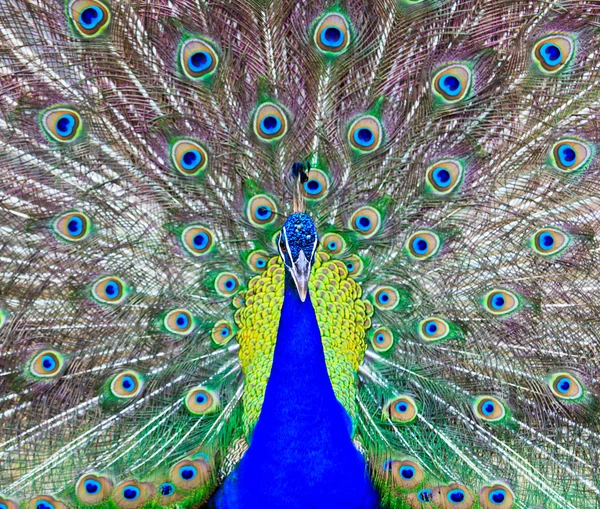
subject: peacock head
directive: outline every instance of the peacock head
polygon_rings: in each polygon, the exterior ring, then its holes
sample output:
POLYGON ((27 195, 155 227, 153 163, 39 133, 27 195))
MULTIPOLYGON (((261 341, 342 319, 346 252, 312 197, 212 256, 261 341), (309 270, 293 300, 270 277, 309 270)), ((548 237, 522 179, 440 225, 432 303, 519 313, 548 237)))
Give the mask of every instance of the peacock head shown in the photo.
POLYGON ((308 282, 318 243, 318 237, 316 227, 312 220, 307 214, 301 213, 294 213, 288 217, 281 230, 278 241, 279 254, 284 262, 287 271, 292 277, 302 303, 305 301, 308 291, 308 282))

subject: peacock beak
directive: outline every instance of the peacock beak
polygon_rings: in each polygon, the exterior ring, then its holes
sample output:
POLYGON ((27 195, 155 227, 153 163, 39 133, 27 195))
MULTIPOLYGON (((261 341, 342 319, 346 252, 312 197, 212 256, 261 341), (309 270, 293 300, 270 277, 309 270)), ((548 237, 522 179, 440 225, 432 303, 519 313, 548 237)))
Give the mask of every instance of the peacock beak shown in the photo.
POLYGON ((291 273, 299 295, 302 302, 305 301, 308 291, 308 283, 310 275, 311 266, 303 250, 301 250, 296 261, 292 261, 291 273))

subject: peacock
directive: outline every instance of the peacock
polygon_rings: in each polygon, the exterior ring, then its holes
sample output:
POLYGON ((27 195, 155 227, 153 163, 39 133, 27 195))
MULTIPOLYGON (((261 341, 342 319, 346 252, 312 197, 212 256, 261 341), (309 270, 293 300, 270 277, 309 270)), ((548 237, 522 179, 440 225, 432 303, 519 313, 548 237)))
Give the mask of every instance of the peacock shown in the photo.
POLYGON ((0 509, 430 509, 600 509, 600 155, 600 3, 589 0, 0 0, 0 509))

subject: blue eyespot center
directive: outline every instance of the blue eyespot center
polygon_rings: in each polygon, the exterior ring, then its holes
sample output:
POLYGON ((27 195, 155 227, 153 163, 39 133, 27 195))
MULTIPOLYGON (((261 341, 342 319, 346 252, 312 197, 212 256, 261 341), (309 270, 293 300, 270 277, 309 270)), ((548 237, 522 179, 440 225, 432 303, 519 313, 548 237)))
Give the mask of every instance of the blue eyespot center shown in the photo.
POLYGON ((397 412, 404 413, 408 410, 408 405, 406 402, 400 401, 402 402, 398 402, 395 407, 397 412))
POLYGON ((431 321, 427 323, 425 327, 428 334, 432 335, 436 333, 438 330, 438 325, 433 321, 431 321))
POLYGON ((453 97, 459 95, 462 89, 462 85, 459 79, 455 76, 451 74, 445 74, 439 79, 440 88, 449 96, 453 97))
POLYGON ((180 468, 180 474, 181 478, 187 481, 191 480, 195 478, 197 474, 197 470, 194 466, 188 465, 189 466, 184 466, 180 468))
POLYGON ((256 262, 257 267, 261 268, 265 266, 266 266, 267 261, 263 258, 259 258, 256 262))
POLYGON ((189 319, 187 315, 183 313, 179 313, 176 318, 176 323, 178 327, 182 329, 186 328, 189 324, 189 319))
POLYGON ((560 379, 557 385, 557 389, 562 393, 566 393, 570 390, 571 386, 571 383, 569 379, 565 377, 565 378, 560 379))
POLYGON ((83 229, 83 221, 78 217, 73 217, 68 221, 67 226, 67 228, 69 232, 73 235, 78 235, 82 233, 83 229))
POLYGON ((422 502, 431 502, 433 499, 433 494, 432 490, 426 489, 422 490, 420 490, 417 495, 417 498, 422 502))
POLYGON ((562 53, 559 47, 554 44, 550 43, 545 43, 540 50, 541 55, 546 63, 553 66, 561 62, 562 57, 562 53))
POLYGON ((365 231, 369 230, 371 227, 371 219, 366 216, 359 216, 356 221, 357 226, 360 230, 365 231))
POLYGON ((304 184, 304 188, 307 194, 314 195, 319 194, 322 190, 322 185, 319 181, 314 179, 310 179, 304 184))
POLYGON ((554 236, 547 232, 545 232, 540 235, 540 246, 543 250, 547 250, 551 249, 554 245, 555 243, 554 236))
POLYGON ((159 493, 163 496, 169 496, 174 492, 174 488, 172 484, 168 483, 164 483, 159 486, 159 493))
POLYGON ((402 466, 400 470, 400 474, 403 479, 405 479, 409 480, 413 478, 416 472, 414 468, 409 466, 402 466))
POLYGON ((48 355, 43 355, 41 364, 45 371, 51 371, 55 369, 56 367, 56 362, 54 358, 52 356, 48 355))
POLYGON ((207 246, 208 242, 209 242, 209 238, 207 234, 203 232, 196 234, 193 239, 193 243, 195 248, 200 249, 202 249, 207 246))
POLYGON ((96 494, 101 488, 101 484, 97 481, 89 479, 85 481, 84 485, 85 491, 89 494, 96 494))
POLYGON ((328 243, 328 249, 333 251, 334 250, 337 248, 337 242, 333 241, 332 241, 328 243))
POLYGON ((354 134, 354 139, 356 143, 362 146, 369 146, 373 143, 374 139, 374 134, 371 129, 363 127, 356 130, 354 134))
POLYGON ((499 293, 493 295, 491 299, 492 307, 496 310, 501 310, 504 306, 506 301, 503 295, 499 293))
POLYGON ((129 392, 133 391, 135 387, 135 383, 132 377, 128 375, 122 378, 121 384, 122 388, 126 391, 129 392))
POLYGON ((99 7, 95 6, 89 6, 83 10, 80 14, 79 18, 79 22, 85 29, 90 30, 94 29, 98 24, 102 22, 104 16, 102 11, 99 7))
POLYGON ((256 213, 257 217, 261 220, 265 220, 269 219, 272 215, 273 213, 271 207, 270 207, 266 205, 261 205, 263 206, 259 206, 256 210, 256 213))
POLYGON ((228 278, 225 283, 225 287, 227 290, 231 290, 235 288, 236 284, 236 281, 232 278, 228 278))
POLYGON ((569 144, 564 144, 559 147, 558 151, 559 159, 563 166, 571 166, 575 163, 576 159, 576 152, 569 144))
POLYGON ((206 394, 202 393, 198 393, 195 398, 197 404, 203 404, 207 402, 207 398, 206 394))
POLYGON ((493 401, 485 401, 481 407, 483 414, 488 416, 493 414, 495 409, 495 405, 493 401))
POLYGON ((495 504, 500 504, 504 502, 506 498, 506 493, 505 491, 501 489, 497 489, 490 492, 488 497, 491 502, 495 504))
POLYGON ((36 509, 54 509, 54 505, 46 501, 38 501, 36 504, 36 509))
POLYGON ((346 266, 348 271, 350 272, 354 271, 354 265, 351 263, 347 263, 346 266))
POLYGON ((378 295, 378 299, 380 303, 385 304, 390 300, 390 297, 388 293, 386 292, 382 292, 378 295))
POLYGON ((269 135, 277 133, 281 128, 281 121, 276 116, 270 115, 266 115, 262 120, 260 124, 260 128, 265 134, 269 135))
POLYGON ((439 187, 444 188, 448 187, 451 183, 451 174, 447 169, 442 167, 438 167, 433 170, 432 175, 434 181, 439 187))
POLYGON ((108 297, 113 297, 118 294, 118 290, 119 290, 117 283, 113 282, 110 282, 105 285, 105 292, 108 297))
POLYGON ((75 125, 75 121, 74 117, 70 114, 64 114, 57 120, 56 125, 56 129, 61 136, 69 136, 73 131, 75 125))
POLYGON ((203 51, 199 51, 191 55, 188 60, 188 65, 191 71, 198 73, 203 71, 207 69, 212 65, 213 59, 211 55, 207 52, 203 51))
POLYGON ((417 238, 413 239, 412 246, 415 253, 419 255, 423 255, 427 253, 428 249, 428 242, 422 237, 415 237, 417 238))
POLYGON ((457 504, 462 502, 465 498, 465 492, 461 489, 456 489, 450 491, 447 496, 448 500, 452 502, 457 504))
POLYGON ((123 496, 126 500, 134 500, 138 498, 140 494, 140 490, 137 487, 133 486, 128 486, 124 488, 122 492, 123 496))
POLYGON ((334 48, 338 47, 343 43, 344 39, 344 33, 338 28, 333 26, 327 28, 321 32, 320 40, 324 45, 329 46, 334 48))
POLYGON ((228 328, 224 327, 221 331, 221 335, 224 337, 226 337, 228 336, 230 332, 228 328))
POLYGON ((181 163, 185 170, 191 170, 195 168, 199 164, 201 160, 201 155, 199 151, 195 149, 189 150, 184 153, 182 157, 181 163))

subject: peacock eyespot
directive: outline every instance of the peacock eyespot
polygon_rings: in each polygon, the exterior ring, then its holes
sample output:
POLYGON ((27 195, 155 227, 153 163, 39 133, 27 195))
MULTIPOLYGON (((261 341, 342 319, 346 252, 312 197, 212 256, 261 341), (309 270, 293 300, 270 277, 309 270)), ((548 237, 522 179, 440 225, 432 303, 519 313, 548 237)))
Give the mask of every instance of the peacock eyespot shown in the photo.
POLYGON ((129 290, 125 282, 120 278, 113 276, 107 276, 99 279, 94 282, 91 288, 91 294, 93 299, 98 302, 103 304, 116 305, 122 303, 126 298, 129 292, 129 290))
POLYGON ((194 329, 196 324, 193 316, 187 309, 179 308, 170 311, 166 314, 163 320, 164 325, 168 332, 180 336, 188 336, 194 329))
POLYGON ((233 338, 235 334, 233 326, 230 322, 225 320, 221 320, 215 324, 212 330, 211 336, 213 341, 218 345, 223 345, 229 342, 233 338))
POLYGON ((575 42, 570 36, 561 34, 547 36, 538 41, 535 45, 533 51, 533 59, 541 71, 545 73, 553 74, 563 70, 572 59, 575 51, 575 42))
POLYGON ((357 255, 352 255, 345 260, 347 270, 350 277, 355 277, 360 275, 364 269, 364 263, 362 259, 357 255))
POLYGON ((374 330, 371 336, 371 343, 374 350, 380 352, 384 352, 389 350, 392 348, 394 339, 393 333, 386 327, 379 327, 374 330))
POLYGON ((61 353, 55 350, 42 350, 35 355, 30 361, 29 368, 31 375, 38 378, 51 378, 55 377, 61 373, 65 360, 61 353))
POLYGON ((271 102, 267 102, 260 105, 254 114, 253 121, 253 128, 257 137, 263 141, 268 142, 273 142, 279 140, 286 134, 288 127, 288 119, 285 111, 279 106, 271 102))
POLYGON ((432 490, 428 489, 422 489, 424 490, 420 490, 417 494, 417 497, 420 502, 427 503, 431 502, 433 499, 433 494, 432 490))
POLYGON ((314 41, 317 48, 323 53, 333 56, 341 54, 346 51, 351 41, 351 34, 349 22, 341 13, 331 12, 322 17, 318 22, 314 31, 314 41))
POLYGON ((76 485, 76 494, 79 500, 85 504, 89 505, 93 505, 103 501, 109 498, 112 488, 112 482, 106 477, 93 474, 86 474, 79 479, 76 485))
POLYGON ((381 226, 381 216, 378 210, 369 206, 364 206, 354 212, 350 219, 349 227, 353 230, 360 236, 364 238, 370 238, 378 232, 381 226))
POLYGON ((202 415, 213 412, 218 408, 218 400, 217 395, 208 389, 203 387, 197 387, 190 390, 186 395, 185 402, 186 407, 191 414, 196 415, 202 415))
POLYGON ((186 459, 180 461, 173 466, 170 471, 170 480, 176 487, 182 490, 189 490, 198 488, 207 482, 209 478, 209 467, 208 463, 200 459, 186 459))
POLYGON ((510 291, 501 289, 496 289, 487 293, 487 294, 484 298, 484 308, 490 313, 499 316, 506 316, 516 311, 520 304, 519 297, 514 293, 510 291))
POLYGON ((492 423, 502 421, 506 416, 506 410, 504 404, 496 398, 491 396, 484 396, 477 399, 474 404, 474 408, 475 414, 478 418, 492 423))
POLYGON ((423 469, 415 462, 409 459, 402 460, 396 459, 388 459, 383 465, 384 472, 391 472, 391 479, 395 486, 407 490, 411 490, 417 487, 423 482, 425 475, 423 469))
POLYGON ((248 201, 246 212, 249 220, 254 226, 261 227, 265 227, 273 223, 277 217, 277 208, 274 201, 267 195, 262 194, 255 196, 248 201))
POLYGON ((212 43, 206 40, 197 38, 192 38, 184 41, 181 46, 180 53, 180 66, 186 76, 190 79, 196 81, 201 80, 205 80, 214 74, 220 61, 212 43))
POLYGON ((122 494, 123 498, 130 501, 135 500, 140 496, 140 489, 134 486, 127 486, 122 489, 122 494))
POLYGON ((218 275, 215 281, 215 289, 220 296, 226 297, 230 297, 234 295, 238 292, 240 285, 238 277, 234 273, 225 272, 218 275))
POLYGON ((495 483, 491 485, 482 487, 479 493, 479 502, 482 508, 483 509, 510 509, 514 506, 515 497, 511 489, 507 486, 501 483, 495 483))
POLYGON ((136 397, 143 391, 143 381, 140 375, 134 371, 128 370, 116 375, 112 380, 110 384, 110 390, 113 396, 120 399, 131 399, 136 397))
POLYGON ((303 193, 306 198, 313 200, 320 200, 326 196, 330 186, 329 179, 326 173, 318 169, 312 168, 308 174, 309 178, 303 185, 303 193))
POLYGON ((399 302, 399 295, 398 291, 394 288, 390 286, 382 286, 376 288, 373 293, 373 302, 374 306, 381 310, 391 310, 395 309, 399 302))
POLYGON ((187 176, 196 176, 202 173, 206 168, 208 164, 208 154, 206 149, 197 141, 189 139, 182 139, 177 141, 171 146, 170 155, 171 163, 176 170, 181 174, 187 176))
POLYGON ((410 236, 407 242, 407 247, 410 257, 417 260, 425 260, 438 254, 441 246, 441 241, 439 236, 434 231, 422 230, 416 232, 410 236))
POLYGON ((175 490, 174 484, 166 482, 168 483, 162 483, 158 488, 158 492, 160 496, 164 497, 168 497, 174 494, 175 490))
POLYGON ((547 227, 539 230, 535 233, 532 239, 532 246, 536 253, 544 257, 551 257, 559 254, 567 248, 570 242, 570 236, 566 233, 558 229, 547 227))
POLYGON ((549 385, 553 393, 558 399, 576 401, 581 399, 584 394, 583 384, 574 376, 565 372, 560 372, 555 374, 551 377, 549 385))
MULTIPOLYGON (((48 495, 42 495, 33 498, 27 506, 28 507, 33 507, 36 509, 66 509, 66 506, 64 504, 53 497, 48 495)), ((9 503, 11 504, 7 504, 8 507, 12 507, 14 503, 9 503)))
POLYGON ((65 107, 55 106, 44 111, 41 116, 41 125, 46 135, 53 140, 62 143, 66 143, 71 142, 78 138, 81 133, 82 127, 82 122, 79 113, 73 109, 65 107))
POLYGON ((449 491, 447 494, 447 499, 453 504, 458 504, 463 503, 466 497, 465 491, 463 489, 457 488, 459 489, 454 489, 449 491))
POLYGON ((421 339, 427 342, 439 341, 445 339, 451 331, 447 321, 438 317, 427 317, 419 323, 418 330, 421 339))
POLYGON ((352 148, 361 153, 370 153, 380 147, 383 135, 383 130, 380 120, 371 115, 365 115, 358 118, 351 123, 348 134, 348 140, 352 148))
POLYGON ((333 256, 338 255, 346 250, 346 242, 344 238, 340 235, 336 233, 327 233, 322 236, 321 240, 321 244, 327 253, 333 256))
POLYGON ((554 144, 552 149, 551 156, 552 163, 555 168, 567 173, 571 173, 583 169, 588 165, 592 158, 593 152, 592 147, 587 143, 581 140, 575 139, 564 139, 554 144))
POLYGON ((413 421, 417 418, 418 411, 416 403, 412 397, 405 395, 404 396, 400 396, 388 402, 385 407, 390 418, 393 422, 404 423, 409 423, 413 421))
POLYGON ((257 273, 261 273, 266 270, 269 259, 269 254, 265 251, 261 250, 257 250, 250 253, 247 258, 247 265, 253 272, 257 273))
POLYGON ((71 0, 68 5, 67 10, 72 23, 77 32, 82 36, 86 38, 91 38, 99 36, 108 28, 111 17, 111 13, 109 7, 99 0, 71 0))
POLYGON ((191 225, 184 229, 181 235, 181 243, 186 252, 194 256, 200 256, 208 253, 215 247, 215 237, 213 232, 204 226, 200 225, 191 225))
POLYGON ((433 88, 437 96, 442 100, 449 103, 457 102, 465 98, 471 88, 472 72, 470 68, 463 64, 452 64, 441 69, 434 75, 433 82, 433 88))
POLYGON ((83 240, 88 237, 91 231, 91 222, 87 216, 80 212, 68 212, 62 214, 55 218, 52 224, 53 231, 57 234, 60 239, 69 242, 78 242, 83 240))
POLYGON ((426 179, 429 188, 434 194, 442 196, 448 195, 455 191, 461 182, 463 175, 463 167, 459 160, 448 159, 439 161, 429 167, 426 172, 426 179))

